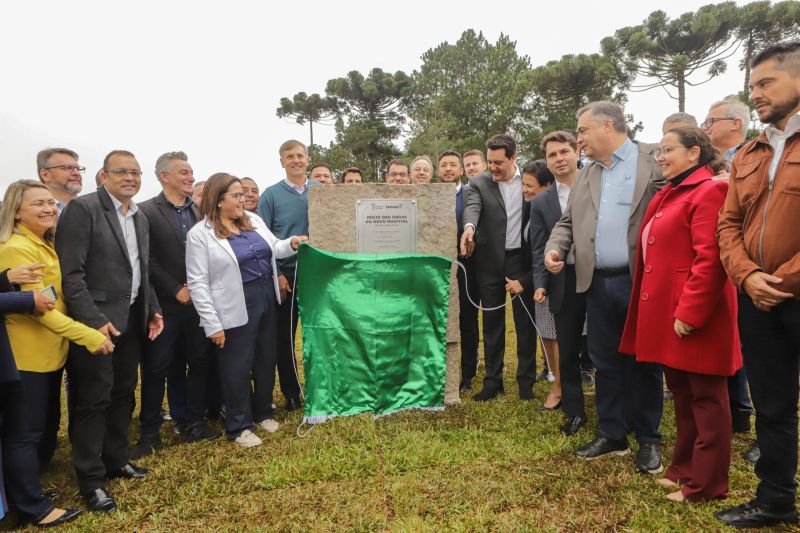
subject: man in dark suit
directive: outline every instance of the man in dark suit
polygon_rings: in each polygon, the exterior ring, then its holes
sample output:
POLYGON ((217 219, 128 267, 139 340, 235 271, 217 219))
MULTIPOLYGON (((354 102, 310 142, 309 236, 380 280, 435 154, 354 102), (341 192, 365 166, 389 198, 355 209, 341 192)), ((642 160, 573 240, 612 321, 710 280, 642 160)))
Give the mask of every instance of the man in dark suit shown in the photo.
POLYGON ((114 499, 105 489, 106 478, 143 478, 148 471, 130 463, 128 453, 128 430, 140 356, 145 337, 155 339, 164 327, 157 299, 149 279, 149 224, 132 200, 141 186, 141 169, 133 153, 116 149, 107 155, 103 164, 104 186, 95 192, 75 199, 61 217, 55 245, 61 264, 63 293, 73 319, 102 331, 115 340, 114 355, 96 356, 79 346, 71 345, 67 361, 67 369, 70 376, 70 420, 69 431, 73 452, 73 459, 80 490, 91 510, 107 512, 117 509, 114 499))
POLYGON ((520 296, 512 300, 513 314, 516 331, 518 360, 517 377, 520 399, 529 400, 533 398, 532 388, 535 381, 535 366, 536 338, 528 312, 533 310, 531 304, 526 311, 522 298, 532 303, 532 282, 529 245, 521 234, 528 222, 530 211, 525 208, 520 171, 516 164, 516 142, 509 135, 496 135, 486 143, 489 171, 472 178, 466 191, 466 203, 463 214, 463 232, 461 240, 461 255, 470 256, 474 250, 479 294, 483 311, 483 324, 486 371, 483 388, 474 398, 477 402, 491 400, 504 391, 502 378, 505 346, 505 309, 494 309, 506 302, 506 292, 520 296))
MULTIPOLYGON (((155 171, 163 189, 160 194, 138 206, 149 221, 150 269, 153 285, 164 315, 164 332, 153 341, 146 343, 141 366, 142 381, 141 388, 140 441, 131 456, 135 459, 148 455, 160 445, 161 408, 163 403, 166 381, 170 373, 184 378, 187 361, 190 371, 186 382, 186 396, 180 398, 182 414, 178 415, 170 409, 172 416, 185 439, 191 442, 216 438, 221 434, 202 422, 205 410, 208 376, 212 366, 213 346, 199 325, 199 317, 194 308, 186 281, 185 250, 186 236, 189 230, 201 218, 198 207, 191 200, 194 182, 193 171, 185 152, 167 152, 157 159, 155 171)), ((170 406, 179 402, 172 398, 175 392, 171 381, 169 386, 170 406)))
MULTIPOLYGON (((477 373, 479 333, 478 324, 478 310, 470 301, 466 289, 472 290, 473 298, 477 300, 477 280, 471 258, 458 257, 465 269, 458 268, 457 277, 459 296, 459 317, 461 364, 460 392, 464 393, 470 391, 472 387, 472 380, 477 373)), ((439 156, 438 160, 437 175, 442 183, 456 183, 456 214, 458 237, 456 244, 457 249, 461 238, 464 201, 464 189, 468 185, 461 185, 461 179, 463 172, 460 153, 452 150, 445 150, 439 156)))
POLYGON ((546 134, 540 145, 545 154, 547 167, 555 177, 555 184, 533 199, 531 205, 531 222, 530 226, 533 268, 534 300, 540 303, 547 301, 556 323, 559 352, 559 364, 562 392, 561 407, 568 419, 561 429, 562 433, 568 436, 575 434, 586 422, 580 363, 581 342, 586 310, 586 293, 577 293, 575 283, 574 250, 570 250, 567 257, 567 265, 563 274, 552 275, 545 269, 544 262, 545 245, 553 228, 561 217, 578 171, 579 156, 576 139, 568 131, 557 131, 546 134))
POLYGON ((623 107, 613 102, 593 102, 578 110, 578 142, 592 162, 581 170, 570 193, 569 202, 561 218, 552 231, 546 246, 545 265, 551 273, 560 273, 570 252, 574 251, 577 292, 586 293, 589 350, 596 367, 596 398, 599 426, 597 438, 575 451, 577 457, 588 460, 611 454, 624 455, 630 452, 627 436, 632 426, 639 444, 635 467, 641 472, 655 474, 662 471, 659 425, 663 410, 663 380, 660 366, 652 363, 637 362, 634 357, 618 352, 627 313, 642 220, 653 195, 666 184, 653 154, 655 146, 635 142, 629 138, 623 107))

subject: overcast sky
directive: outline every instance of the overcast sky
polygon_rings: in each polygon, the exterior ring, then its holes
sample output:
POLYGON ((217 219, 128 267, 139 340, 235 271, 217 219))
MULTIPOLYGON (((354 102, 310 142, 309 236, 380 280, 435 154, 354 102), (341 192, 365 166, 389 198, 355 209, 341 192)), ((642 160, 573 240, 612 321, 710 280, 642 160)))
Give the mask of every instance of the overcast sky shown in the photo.
MULTIPOLYGON (((186 150, 199 181, 218 171, 253 176, 262 188, 284 177, 276 154, 279 144, 290 137, 308 142, 308 127, 275 117, 280 98, 302 91, 324 93, 326 81, 355 69, 365 73, 373 67, 410 73, 421 66, 420 55, 443 41, 454 43, 465 29, 480 31, 493 43, 502 31, 517 42, 517 50, 537 66, 568 53, 598 53, 600 40, 622 26, 638 24, 653 10, 664 9, 672 18, 701 5, 691 0, 604 2, 577 0, 563 4, 548 4, 526 1, 497 4, 474 0, 381 2, 334 1, 284 2, 136 1, 5 1, 0 8, 4 28, 0 35, 2 78, 0 85, 0 192, 14 179, 36 178, 35 155, 44 146, 65 146, 78 152, 85 167, 84 192, 94 191, 93 178, 108 150, 122 148, 135 152, 145 174, 137 201, 147 199, 161 190, 152 171, 157 155, 170 150, 186 150)), ((677 102, 658 89, 631 95, 626 109, 646 126, 639 139, 657 142, 663 117, 677 110, 677 102)), ((729 72, 707 84, 688 90, 687 111, 703 119, 710 102, 741 90, 743 75, 737 68, 738 54, 729 63, 729 72)), ((333 127, 315 126, 315 142, 326 145, 333 138, 333 127)))

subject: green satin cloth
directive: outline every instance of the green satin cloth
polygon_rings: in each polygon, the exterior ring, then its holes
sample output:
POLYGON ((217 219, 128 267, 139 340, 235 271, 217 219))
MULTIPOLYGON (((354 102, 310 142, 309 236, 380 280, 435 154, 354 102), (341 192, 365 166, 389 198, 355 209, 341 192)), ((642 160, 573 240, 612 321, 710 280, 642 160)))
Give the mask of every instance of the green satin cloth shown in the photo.
POLYGON ((451 260, 438 256, 394 254, 350 254, 327 252, 303 244, 298 253, 297 289, 299 313, 302 325, 305 384, 305 422, 318 423, 333 417, 371 411, 377 416, 411 408, 443 408, 446 364, 446 328, 451 260))

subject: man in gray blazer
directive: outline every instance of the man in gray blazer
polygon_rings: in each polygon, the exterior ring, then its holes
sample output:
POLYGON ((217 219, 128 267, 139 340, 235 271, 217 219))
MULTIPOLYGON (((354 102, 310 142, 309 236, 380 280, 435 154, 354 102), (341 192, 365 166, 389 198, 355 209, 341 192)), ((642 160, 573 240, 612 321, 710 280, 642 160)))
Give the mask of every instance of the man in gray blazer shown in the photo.
POLYGON ((525 208, 520 171, 516 164, 516 142, 509 135, 496 135, 486 143, 489 171, 471 178, 465 192, 466 198, 463 213, 463 232, 461 240, 461 255, 469 257, 475 249, 475 268, 477 273, 478 291, 482 306, 486 372, 483 388, 474 398, 477 402, 491 400, 503 391, 503 368, 505 345, 505 309, 488 310, 505 304, 507 292, 519 296, 513 300, 512 307, 517 339, 517 378, 520 399, 529 400, 533 398, 532 389, 536 374, 535 368, 536 337, 525 305, 530 313, 533 308, 530 246, 522 234, 529 218, 530 210, 525 208))
POLYGON ((74 199, 61 216, 55 244, 60 261, 64 297, 73 318, 105 333, 115 341, 115 352, 110 356, 97 356, 74 344, 70 346, 66 367, 70 378, 70 417, 69 432, 80 491, 93 511, 109 512, 116 509, 116 504, 105 488, 106 479, 117 477, 130 478, 145 477, 147 470, 129 463, 127 434, 131 416, 132 401, 138 378, 138 365, 145 335, 152 340, 160 334, 163 324, 157 300, 149 278, 149 255, 148 222, 131 200, 141 185, 141 171, 133 153, 116 149, 107 155, 103 163, 104 186, 93 193, 74 199))
POLYGON ((578 174, 563 216, 554 228, 546 245, 545 265, 550 272, 557 273, 563 269, 565 258, 574 245, 576 290, 587 295, 588 347, 596 369, 596 402, 600 429, 595 440, 576 450, 576 455, 586 460, 609 454, 623 455, 629 453, 627 434, 632 427, 640 444, 636 462, 637 470, 655 474, 662 470, 659 426, 663 409, 663 385, 661 367, 654 364, 636 362, 634 357, 619 353, 618 349, 626 318, 642 219, 652 197, 666 183, 653 155, 655 146, 629 140, 623 107, 613 102, 592 102, 578 111, 578 143, 592 161, 578 174))

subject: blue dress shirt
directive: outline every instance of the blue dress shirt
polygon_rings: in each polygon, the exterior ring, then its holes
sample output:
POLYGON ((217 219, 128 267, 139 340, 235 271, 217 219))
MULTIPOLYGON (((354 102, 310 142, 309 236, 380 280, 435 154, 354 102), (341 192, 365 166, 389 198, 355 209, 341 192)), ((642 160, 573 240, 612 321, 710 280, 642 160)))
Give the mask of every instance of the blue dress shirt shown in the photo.
POLYGON ((232 234, 228 239, 231 246, 238 261, 243 284, 258 279, 265 279, 270 280, 273 273, 271 265, 272 251, 269 245, 257 232, 242 230, 239 235, 232 234))
POLYGON ((638 146, 629 139, 613 153, 610 166, 601 165, 601 190, 595 239, 595 259, 596 269, 618 269, 627 267, 629 263, 629 253, 627 240, 630 212, 636 180, 638 156, 638 146))

